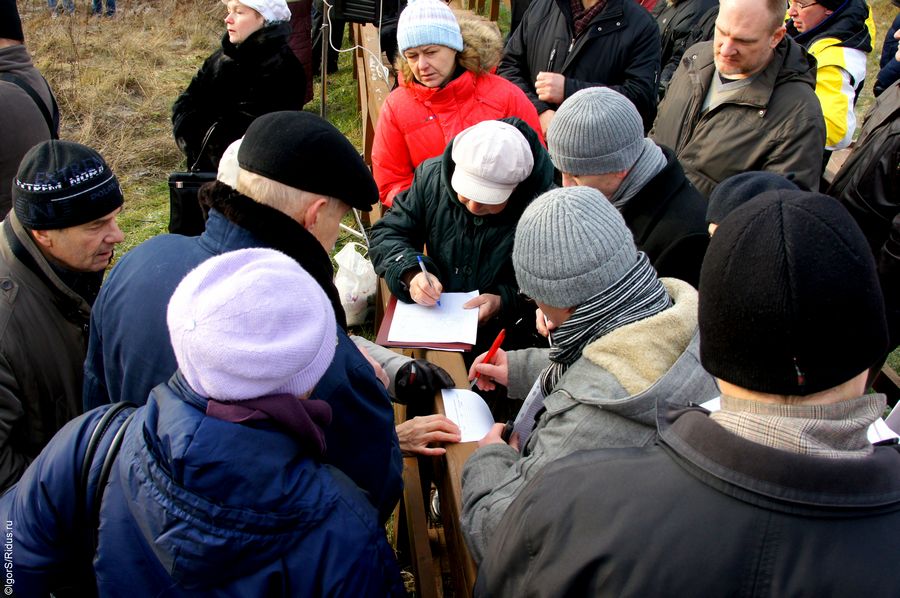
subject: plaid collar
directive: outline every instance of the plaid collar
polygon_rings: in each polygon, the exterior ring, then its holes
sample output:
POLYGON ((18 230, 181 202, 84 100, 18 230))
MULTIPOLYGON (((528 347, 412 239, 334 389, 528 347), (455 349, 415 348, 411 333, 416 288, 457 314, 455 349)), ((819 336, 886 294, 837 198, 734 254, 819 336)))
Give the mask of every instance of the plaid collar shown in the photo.
POLYGON ((596 4, 586 10, 581 0, 570 0, 570 5, 573 17, 574 33, 574 37, 579 37, 584 31, 593 18, 603 10, 607 4, 607 0, 599 0, 596 4))

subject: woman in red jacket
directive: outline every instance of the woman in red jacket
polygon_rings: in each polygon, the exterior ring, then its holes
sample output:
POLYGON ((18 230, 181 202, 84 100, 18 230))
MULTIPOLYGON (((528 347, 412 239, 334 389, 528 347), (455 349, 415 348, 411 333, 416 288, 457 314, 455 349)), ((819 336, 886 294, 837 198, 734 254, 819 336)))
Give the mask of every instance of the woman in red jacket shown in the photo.
POLYGON ((401 13, 397 32, 399 55, 397 62, 399 87, 392 92, 384 103, 377 125, 372 155, 373 171, 382 203, 390 207, 396 195, 410 187, 415 169, 423 160, 439 155, 456 134, 478 122, 513 116, 523 119, 541 136, 540 121, 532 104, 518 87, 492 73, 502 53, 502 43, 499 31, 494 24, 469 12, 455 13, 440 0, 415 0, 401 13))

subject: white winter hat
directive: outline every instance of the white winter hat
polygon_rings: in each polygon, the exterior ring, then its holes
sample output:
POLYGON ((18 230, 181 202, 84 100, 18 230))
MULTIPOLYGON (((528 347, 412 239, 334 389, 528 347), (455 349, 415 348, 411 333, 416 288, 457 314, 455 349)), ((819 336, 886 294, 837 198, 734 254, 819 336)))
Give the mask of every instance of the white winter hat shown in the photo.
MULTIPOLYGON (((278 21, 290 21, 291 15, 290 11, 285 0, 237 0, 242 4, 255 10, 261 14, 267 24, 278 21)), ((222 0, 226 5, 228 0, 222 0)))
POLYGON ((280 394, 304 396, 313 389, 332 361, 336 346, 336 325, 333 309, 322 288, 296 261, 275 250, 254 248, 225 253, 205 261, 186 276, 176 288, 168 304, 167 319, 171 342, 179 368, 189 386, 201 396, 222 401, 239 401, 280 394))
POLYGON ((451 157, 455 165, 450 184, 456 193, 481 204, 498 205, 506 202, 518 184, 527 179, 533 170, 534 159, 530 145, 522 133, 513 125, 497 120, 488 120, 469 127, 457 135, 452 142, 451 157))
POLYGON ((220 159, 217 175, 217 180, 235 189, 237 188, 237 181, 240 168, 238 161, 238 153, 243 137, 231 143, 225 151, 220 159))

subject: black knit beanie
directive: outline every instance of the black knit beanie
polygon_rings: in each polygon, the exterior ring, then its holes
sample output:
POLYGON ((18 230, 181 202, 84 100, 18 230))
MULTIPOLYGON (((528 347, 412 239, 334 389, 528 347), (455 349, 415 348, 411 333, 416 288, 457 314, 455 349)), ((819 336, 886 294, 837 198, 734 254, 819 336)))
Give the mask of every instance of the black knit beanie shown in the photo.
POLYGON ((12 189, 15 213, 22 224, 31 229, 40 230, 65 228, 89 222, 107 215, 123 204, 123 196, 117 180, 99 153, 83 145, 71 141, 49 140, 35 146, 25 154, 20 164, 12 189))
POLYGON ((20 41, 24 43, 24 36, 21 22, 15 0, 0 0, 0 38, 16 40, 20 41))
POLYGON ((378 191, 371 173, 358 152, 344 135, 328 122, 313 114, 299 111, 280 111, 266 114, 256 119, 248 128, 238 151, 238 163, 241 168, 297 189, 334 197, 357 209, 369 211, 378 199, 378 191))
POLYGON ((819 0, 818 3, 824 8, 828 10, 834 11, 840 8, 849 1, 847 0, 819 0))
POLYGON ((783 395, 807 395, 835 387, 869 368, 886 352, 888 343, 885 310, 873 256, 864 236, 845 208, 832 198, 816 193, 783 190, 767 192, 738 208, 723 220, 712 238, 701 271, 699 290, 699 322, 701 362, 706 370, 718 378, 750 390, 783 395))
POLYGON ((792 180, 792 173, 786 176, 774 173, 762 171, 751 171, 742 173, 726 178, 715 187, 709 197, 706 220, 707 224, 712 223, 719 224, 731 211, 764 192, 782 189, 787 190, 795 190, 800 188, 792 180))

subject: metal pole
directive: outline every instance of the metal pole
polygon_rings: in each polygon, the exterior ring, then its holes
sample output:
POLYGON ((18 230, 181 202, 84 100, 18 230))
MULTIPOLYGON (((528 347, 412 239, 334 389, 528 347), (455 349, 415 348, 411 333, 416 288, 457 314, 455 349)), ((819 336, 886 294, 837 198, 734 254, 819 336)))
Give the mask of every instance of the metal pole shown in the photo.
POLYGON ((325 0, 322 5, 323 15, 322 13, 321 42, 321 54, 320 73, 321 77, 320 100, 320 117, 327 119, 326 103, 327 93, 327 59, 330 43, 330 11, 331 5, 325 0))

